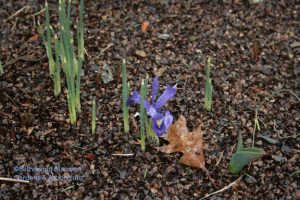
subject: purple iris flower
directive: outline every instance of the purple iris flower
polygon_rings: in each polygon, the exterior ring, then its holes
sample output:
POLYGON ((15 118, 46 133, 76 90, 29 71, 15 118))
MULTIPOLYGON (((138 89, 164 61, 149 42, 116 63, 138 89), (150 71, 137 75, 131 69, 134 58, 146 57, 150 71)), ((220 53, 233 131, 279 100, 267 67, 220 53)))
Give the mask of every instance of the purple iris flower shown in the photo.
MULTIPOLYGON (((164 91, 160 97, 156 100, 157 92, 158 94, 159 86, 158 77, 153 78, 152 87, 152 104, 150 104, 150 102, 146 100, 144 102, 144 106, 146 110, 148 115, 151 117, 152 121, 152 127, 154 131, 159 137, 163 135, 167 130, 172 123, 173 121, 173 117, 170 113, 169 111, 160 111, 160 110, 164 104, 165 105, 169 99, 173 98, 176 93, 176 85, 172 87, 171 86, 167 86, 166 90, 164 91)), ((127 102, 128 106, 134 103, 139 103, 140 101, 140 95, 135 89, 132 94, 129 98, 127 102)))

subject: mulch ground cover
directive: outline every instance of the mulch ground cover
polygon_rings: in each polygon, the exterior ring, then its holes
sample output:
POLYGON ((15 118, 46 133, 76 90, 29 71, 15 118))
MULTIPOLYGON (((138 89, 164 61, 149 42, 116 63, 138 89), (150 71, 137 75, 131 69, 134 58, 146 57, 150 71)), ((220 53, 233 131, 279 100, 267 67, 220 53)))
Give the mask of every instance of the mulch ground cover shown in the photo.
MULTIPOLYGON (((178 0, 124 1, 85 1, 84 17, 86 54, 81 84, 82 111, 75 126, 71 126, 68 120, 65 77, 62 78, 63 93, 55 98, 53 91, 53 83, 49 76, 48 61, 42 40, 37 31, 38 22, 45 24, 44 12, 40 12, 44 6, 44 1, 0 0, 0 57, 4 70, 0 80, 0 177, 14 178, 31 177, 30 184, 0 181, 0 199, 199 199, 225 187, 224 191, 211 196, 206 199, 300 199, 300 102, 290 93, 278 93, 262 106, 259 113, 260 131, 256 131, 255 146, 264 150, 267 155, 245 167, 239 175, 230 174, 228 170, 229 161, 235 151, 239 133, 243 136, 245 146, 251 146, 255 107, 276 90, 289 89, 299 96, 300 92, 300 0, 262 1, 258 3, 239 0, 196 0, 182 1, 178 0), (151 78, 158 74, 161 86, 178 84, 175 98, 168 102, 167 107, 176 119, 182 114, 186 117, 188 129, 192 130, 202 124, 206 167, 210 174, 202 170, 177 163, 182 153, 165 154, 158 151, 150 143, 146 147, 146 152, 142 152, 139 143, 139 119, 133 115, 138 111, 138 106, 130 107, 131 130, 127 135, 123 132, 120 67, 123 59, 127 59, 127 71, 131 89, 140 88, 141 79, 147 76, 151 78), (203 105, 206 61, 210 55, 212 62, 213 103, 211 112, 204 111, 203 105), (97 104, 97 128, 95 136, 90 132, 91 106, 94 98, 97 104), (112 71, 113 81, 103 83, 102 75, 107 66, 112 71), (51 176, 63 176, 76 177, 81 180, 66 180, 50 179, 51 176), (141 24, 146 21, 150 24, 145 32, 141 32, 141 24), (48 167, 56 170, 42 171, 48 167)), ((49 4, 52 26, 56 25, 58 14, 57 2, 52 0, 49 4)), ((73 2, 72 22, 78 15, 78 1, 73 2)), ((161 145, 167 143, 161 140, 161 145)))

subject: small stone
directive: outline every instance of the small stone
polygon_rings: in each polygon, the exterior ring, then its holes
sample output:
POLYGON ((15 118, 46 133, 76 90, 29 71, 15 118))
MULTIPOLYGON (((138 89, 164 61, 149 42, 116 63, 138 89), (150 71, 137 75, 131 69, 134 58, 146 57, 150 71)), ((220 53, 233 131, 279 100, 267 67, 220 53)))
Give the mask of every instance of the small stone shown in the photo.
POLYGON ((272 155, 272 157, 275 161, 280 162, 284 162, 285 160, 285 158, 280 156, 272 155))
POLYGON ((290 46, 291 48, 295 48, 300 47, 300 42, 296 42, 298 41, 291 43, 290 46))
POLYGON ((147 56, 145 51, 141 50, 136 50, 135 53, 137 56, 144 58, 147 56))
POLYGON ((291 148, 290 147, 286 145, 282 145, 281 152, 282 150, 282 153, 286 154, 286 155, 291 153, 291 148))
POLYGON ((245 178, 246 183, 253 184, 256 182, 255 179, 248 177, 245 178))
POLYGON ((160 39, 166 40, 171 36, 168 34, 159 34, 158 37, 160 39))

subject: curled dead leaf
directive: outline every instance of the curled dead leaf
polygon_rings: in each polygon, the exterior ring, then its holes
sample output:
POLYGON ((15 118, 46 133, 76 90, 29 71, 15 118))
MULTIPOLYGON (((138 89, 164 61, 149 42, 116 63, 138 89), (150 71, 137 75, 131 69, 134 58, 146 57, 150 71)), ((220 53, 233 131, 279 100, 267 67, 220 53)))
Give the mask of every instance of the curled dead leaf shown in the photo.
POLYGON ((179 119, 173 124, 172 124, 167 133, 166 138, 169 144, 161 147, 157 147, 158 150, 165 153, 182 152, 183 156, 180 158, 179 163, 187 165, 194 167, 200 168, 207 172, 207 170, 205 166, 205 162, 203 148, 203 141, 202 137, 203 135, 201 125, 196 129, 190 133, 186 125, 186 120, 184 116, 180 115, 179 119))
POLYGON ((148 21, 144 21, 141 26, 141 31, 142 33, 146 33, 148 29, 149 25, 149 22, 148 21))

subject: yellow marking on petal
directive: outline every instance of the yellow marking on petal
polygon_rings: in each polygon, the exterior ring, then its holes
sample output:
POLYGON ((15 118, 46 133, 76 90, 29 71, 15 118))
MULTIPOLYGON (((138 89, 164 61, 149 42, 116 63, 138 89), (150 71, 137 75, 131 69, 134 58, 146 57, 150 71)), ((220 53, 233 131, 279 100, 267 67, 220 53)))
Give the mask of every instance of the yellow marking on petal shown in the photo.
POLYGON ((159 129, 161 126, 162 122, 159 118, 156 122, 156 123, 159 129))

